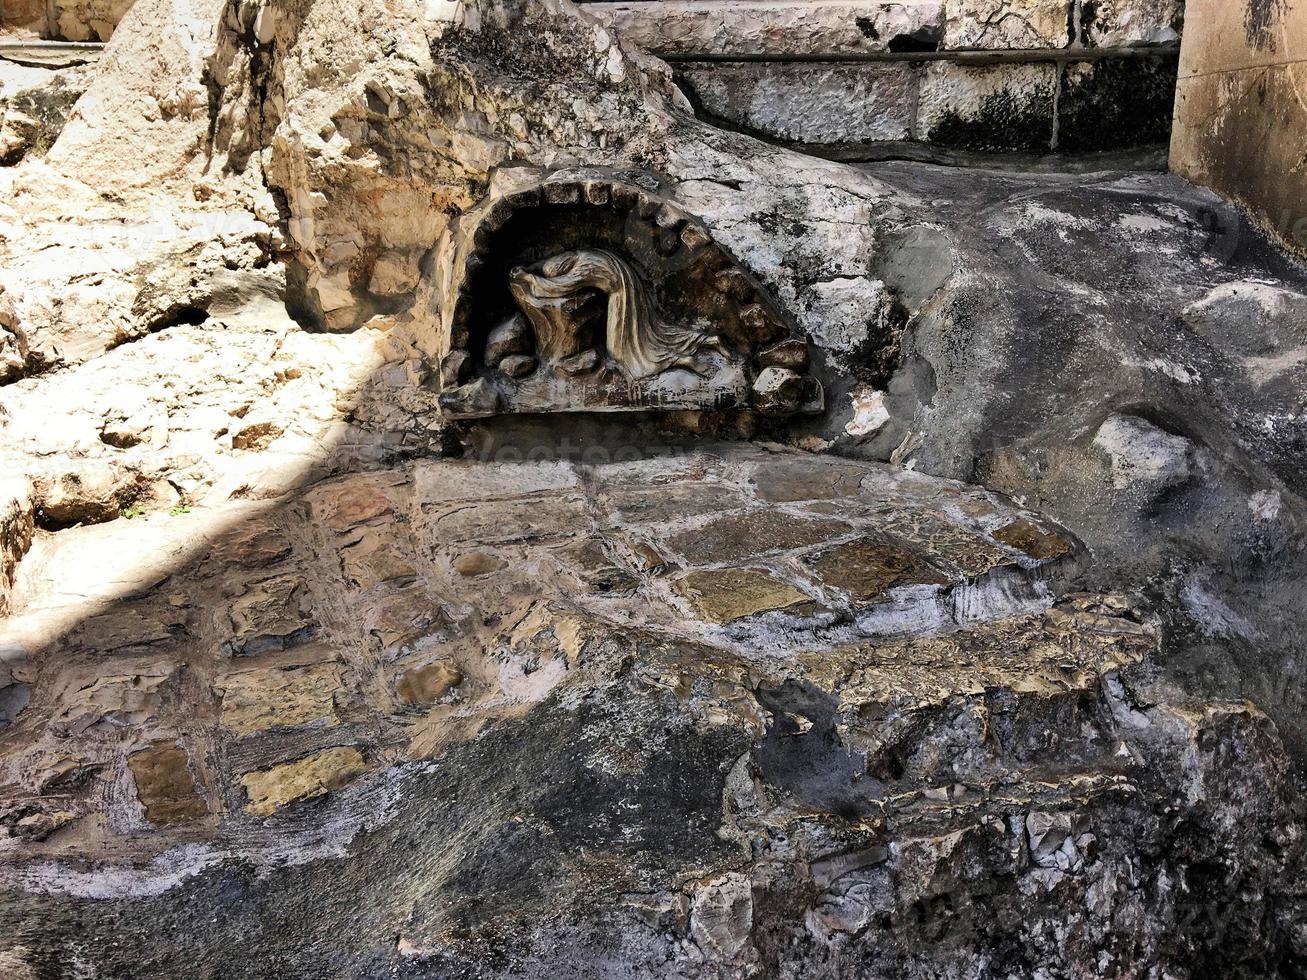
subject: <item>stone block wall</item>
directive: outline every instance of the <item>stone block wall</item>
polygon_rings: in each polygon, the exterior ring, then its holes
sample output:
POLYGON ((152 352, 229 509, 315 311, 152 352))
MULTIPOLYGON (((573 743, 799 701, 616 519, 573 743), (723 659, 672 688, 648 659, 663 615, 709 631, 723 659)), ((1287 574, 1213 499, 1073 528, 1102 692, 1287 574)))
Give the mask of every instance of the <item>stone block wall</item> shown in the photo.
POLYGON ((1172 114, 1178 42, 1184 19, 1184 0, 625 0, 584 3, 585 8, 646 48, 676 63, 682 86, 704 117, 779 141, 844 156, 889 155, 913 146, 962 151, 1036 153, 1124 149, 1167 144, 1172 114))
POLYGON ((1185 40, 1180 64, 1171 168, 1199 184, 1209 186, 1247 207, 1257 222, 1298 253, 1307 256, 1307 0, 1192 0, 1191 30, 1185 40))

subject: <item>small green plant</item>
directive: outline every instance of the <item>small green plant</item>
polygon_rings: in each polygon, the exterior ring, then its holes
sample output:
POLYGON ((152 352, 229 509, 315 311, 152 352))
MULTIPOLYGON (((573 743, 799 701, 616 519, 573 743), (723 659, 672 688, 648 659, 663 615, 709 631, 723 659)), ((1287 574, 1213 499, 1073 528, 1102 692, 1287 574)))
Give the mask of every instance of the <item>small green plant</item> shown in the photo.
POLYGON ((144 516, 146 512, 144 508, 136 506, 126 508, 122 512, 122 517, 129 520, 144 516))
POLYGON ((180 504, 173 507, 169 512, 170 516, 175 517, 189 514, 191 510, 188 505, 180 504))

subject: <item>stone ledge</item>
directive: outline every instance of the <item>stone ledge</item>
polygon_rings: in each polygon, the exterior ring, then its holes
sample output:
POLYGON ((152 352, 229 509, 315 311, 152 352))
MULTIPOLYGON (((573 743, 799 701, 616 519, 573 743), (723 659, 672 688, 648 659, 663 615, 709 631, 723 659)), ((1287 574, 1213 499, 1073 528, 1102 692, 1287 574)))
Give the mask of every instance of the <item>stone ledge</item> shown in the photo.
POLYGON ((1175 44, 1183 6, 1180 0, 1123 0, 1078 11, 1069 0, 973 0, 965 3, 950 0, 629 0, 583 3, 584 8, 635 43, 660 55, 783 56, 918 55, 931 52, 1105 50, 1175 44))
POLYGON ((104 47, 104 43, 23 40, 25 41, 0 41, 0 59, 27 66, 58 68, 97 62, 104 47))
POLYGON ((956 151, 1035 154, 1130 149, 1167 142, 1174 87, 1175 54, 1145 56, 1059 63, 959 64, 949 62, 844 64, 688 62, 677 66, 677 76, 702 118, 766 139, 828 155, 865 154, 876 147, 916 145, 956 151), (1117 97, 1122 90, 1133 93, 1128 101, 1117 97))
POLYGON ((883 0, 774 0, 760 3, 721 2, 717 0, 663 0, 652 2, 626 2, 586 3, 585 9, 621 31, 630 41, 661 54, 745 53, 796 54, 890 52, 906 42, 932 49, 943 39, 945 4, 939 0, 888 3, 883 0))

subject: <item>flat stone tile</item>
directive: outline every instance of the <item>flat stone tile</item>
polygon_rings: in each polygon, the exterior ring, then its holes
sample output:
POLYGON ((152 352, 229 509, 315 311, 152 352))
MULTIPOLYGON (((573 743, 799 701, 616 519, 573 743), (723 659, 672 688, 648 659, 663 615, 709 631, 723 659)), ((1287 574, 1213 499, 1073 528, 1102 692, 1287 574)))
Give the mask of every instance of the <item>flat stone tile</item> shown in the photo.
POLYGON ((632 524, 663 522, 738 509, 748 503, 739 490, 728 486, 698 483, 685 483, 640 490, 617 490, 608 495, 607 507, 620 522, 632 524))
POLYGON ((765 63, 716 63, 684 66, 679 74, 693 91, 704 114, 776 139, 813 144, 854 144, 908 140, 912 135, 913 106, 922 72, 914 64, 892 63, 846 65, 765 63))
POLYGON ((297 802, 321 796, 342 787, 366 770, 368 766, 362 754, 353 747, 335 747, 297 761, 275 766, 268 770, 246 773, 241 779, 250 800, 245 809, 251 816, 269 816, 278 810, 297 802))
POLYGON ((846 543, 809 559, 807 563, 823 585, 841 590, 857 600, 864 601, 875 598, 896 587, 910 585, 949 585, 950 578, 914 554, 898 546, 865 539, 846 543))
POLYGON ((470 503, 442 509, 428 516, 425 534, 436 548, 446 544, 483 541, 490 542, 552 537, 582 533, 589 529, 591 521, 585 501, 578 497, 543 497, 535 500, 470 503))
POLYGON ((185 749, 171 741, 162 740, 152 743, 150 747, 129 756, 128 764, 136 784, 138 797, 145 810, 147 819, 156 826, 161 827, 192 822, 208 815, 207 803, 197 790, 195 779, 189 767, 189 757, 185 749))
POLYGON ((852 530, 850 525, 838 521, 799 517, 773 510, 766 510, 723 517, 703 527, 681 532, 670 539, 669 546, 694 564, 724 563, 777 551, 785 551, 814 546, 852 530))
POLYGON ((1017 519, 993 533, 994 538, 1003 544, 1021 551, 1037 561, 1045 561, 1064 557, 1072 551, 1071 543, 1059 536, 1040 527, 1026 519, 1017 519))
POLYGON ((341 685, 340 670, 335 664, 322 664, 295 669, 261 668, 228 674, 214 685, 222 695, 220 721, 224 727, 238 737, 281 727, 295 727, 315 722, 334 720, 334 698, 341 685))
POLYGON ((1004 565, 1012 565, 1017 563, 1015 558, 985 538, 953 523, 933 512, 904 510, 885 513, 876 519, 877 530, 894 537, 915 552, 924 556, 935 564, 944 563, 973 578, 1004 565))
POLYGON ((414 497, 420 507, 445 502, 513 497, 541 493, 573 490, 580 486, 579 478, 571 463, 556 461, 529 463, 485 463, 441 460, 421 463, 414 468, 414 497))
POLYGON ((750 481, 758 497, 770 503, 782 503, 815 500, 828 500, 841 497, 858 495, 861 483, 867 472, 865 467, 817 462, 808 457, 778 459, 761 463, 755 468, 750 481))
POLYGON ((681 579, 674 586, 677 593, 690 601, 700 616, 713 622, 724 624, 763 612, 789 609, 812 602, 811 597, 767 571, 744 568, 729 568, 718 570, 692 572, 681 579))

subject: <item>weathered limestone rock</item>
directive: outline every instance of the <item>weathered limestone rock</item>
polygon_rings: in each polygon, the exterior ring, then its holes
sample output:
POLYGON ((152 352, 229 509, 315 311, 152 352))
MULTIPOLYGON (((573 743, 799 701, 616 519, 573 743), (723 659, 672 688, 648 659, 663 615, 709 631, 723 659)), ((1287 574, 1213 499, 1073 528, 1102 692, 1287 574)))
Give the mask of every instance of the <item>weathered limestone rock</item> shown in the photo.
POLYGON ((112 36, 114 29, 133 4, 135 0, 53 0, 51 14, 55 27, 56 36, 63 40, 76 41, 97 40, 106 41, 112 36))
POLYGON ((0 286, 0 385, 23 375, 28 366, 29 350, 26 334, 20 322, 12 300, 6 296, 2 286, 0 286))
MULTIPOLYGON (((98 524, 26 531, 2 629, 0 947, 46 974, 981 975, 1003 962, 1038 963, 1051 974, 1263 975, 1299 954, 1303 833, 1289 758, 1274 725, 1244 699, 1178 685, 1154 656, 1166 615, 1169 663, 1230 665, 1242 622, 1219 584, 1194 581, 1170 606, 1146 524, 1120 502, 1108 461, 1091 443, 1103 418, 1173 396, 1196 444, 1235 391, 1218 320, 1163 316, 1150 297, 1165 290, 1172 313, 1233 277, 1196 244, 1194 198, 1173 182, 1147 175, 1067 179, 822 163, 695 125, 661 68, 552 0, 423 6, 140 3, 50 160, 23 162, 2 183, 4 269, 43 372, 4 386, 4 473, 53 481, 84 467, 116 465, 113 492, 140 485, 147 512, 98 524), (723 321, 752 371, 830 372, 842 393, 831 416, 784 423, 698 406, 696 426, 738 435, 757 431, 769 448, 708 440, 663 447, 656 422, 529 418, 446 429, 437 416, 434 371, 508 405, 481 372, 441 356, 466 327, 469 359, 485 348, 472 342, 480 272, 491 267, 445 253, 521 233, 500 203, 536 186, 555 213, 614 214, 615 188, 671 287, 710 249, 731 259, 697 282, 696 301, 722 315, 667 320, 702 333, 723 321), (854 385, 830 366, 818 323, 859 301, 813 302, 837 279, 853 296, 894 292, 904 307, 901 357, 875 367, 887 421, 862 444, 844 432, 854 385), (923 473, 982 474, 1030 501, 1067 501, 1059 480, 1085 479, 1112 523, 1128 527, 1135 572, 1092 571, 1104 583, 1144 579, 1151 604, 1080 591, 1090 553, 1066 528, 990 492, 923 473), (154 824, 144 750, 184 746, 192 800, 187 821, 154 824), (784 443, 895 459, 895 466, 789 452, 784 443), (158 147, 139 178, 103 161, 158 147), (1207 607, 1211 632, 1199 636, 1191 609, 1207 607)), ((1295 515, 1291 356, 1280 366, 1240 362, 1239 378, 1269 378, 1202 454, 1224 499, 1186 497, 1166 533, 1199 519, 1244 572, 1253 541, 1286 541, 1295 515)), ((190 794, 175 751, 162 766, 156 809, 190 794)), ((1295 616, 1292 555, 1267 592, 1287 623, 1295 616)), ((1293 275, 1245 255, 1240 274, 1296 291, 1293 275)), ((568 379, 600 369, 596 350, 569 355, 568 379)), ((1122 545, 1090 519, 1094 553, 1122 545)), ((1291 355, 1276 332, 1261 359, 1291 355)))
POLYGON ((373 294, 383 296, 402 296, 412 292, 419 284, 421 273, 419 266, 421 255, 420 250, 390 250, 378 257, 374 265, 368 289, 373 294))
POLYGON ((1072 551, 1072 545, 1062 537, 1024 519, 1020 518, 994 532, 994 537, 996 541, 1023 552, 1029 557, 1038 561, 1042 561, 1064 557, 1072 551))
POLYGON ((1099 47, 1170 43, 1178 40, 1185 18, 1186 4, 1180 0, 1104 0, 1091 6, 1082 5, 1080 9, 1080 30, 1083 43, 1099 47))
POLYGON ((7 614, 18 562, 27 552, 30 547, 34 530, 35 508, 30 484, 22 477, 8 476, 0 479, 0 615, 7 614))
POLYGON ((731 874, 704 883, 697 889, 691 904, 690 931, 699 947, 713 960, 724 963, 736 962, 744 958, 753 924, 752 884, 747 876, 740 874, 731 874))
POLYGON ((284 649, 300 644, 314 635, 316 626, 309 608, 307 583, 301 576, 292 574, 263 577, 250 583, 231 600, 226 616, 230 638, 226 644, 233 654, 251 656, 284 649))
POLYGON ((100 676, 87 682, 71 677, 64 681, 61 703, 50 724, 56 737, 75 738, 89 734, 93 737, 107 737, 115 728, 128 727, 148 730, 148 726, 156 721, 163 707, 166 690, 177 681, 177 664, 153 662, 136 664, 119 664, 117 672, 100 676))
MULTIPOLYGON (((451 929, 465 900, 492 917, 473 930, 558 969, 596 955, 562 934, 539 937, 539 921, 602 922, 617 933, 603 959, 637 974, 648 957, 686 956, 688 976, 741 968, 874 974, 895 962, 924 977, 945 962, 977 970, 995 941, 1038 952, 1045 962, 1087 969, 1109 945, 1123 963, 1191 962, 1191 954, 1129 944, 1100 896, 1130 879, 1130 937, 1176 935, 1186 914, 1167 882, 1188 879, 1193 900, 1231 910, 1241 943, 1202 945, 1202 956, 1250 962, 1289 942, 1264 916, 1292 916, 1298 827, 1286 803, 1286 764, 1271 724, 1244 703, 1176 704, 1146 685, 1157 637, 1124 597, 1059 593, 1080 552, 1064 530, 985 491, 889 467, 716 443, 690 455, 602 465, 431 460, 331 479, 238 521, 95 620, 32 644, 30 704, 0 738, 20 751, 0 755, 0 784, 59 785, 59 808, 13 810, 16 845, 0 865, 11 916, 42 916, 40 956, 60 957, 65 937, 114 929, 121 945, 92 943, 96 964, 132 963, 162 977, 185 961, 233 955, 224 925, 162 944, 155 936, 172 915, 212 912, 211 884, 229 875, 197 842, 215 841, 254 868, 259 922, 282 914, 288 888, 319 911, 289 913, 240 956, 256 970, 280 955, 303 956, 317 975, 352 975, 363 958, 394 955, 399 934, 405 963, 482 962, 451 929), (312 620, 334 653, 306 644, 236 668, 222 647, 231 599, 269 582, 308 584, 269 614, 312 620), (342 557, 363 530, 412 562, 417 582, 355 587, 342 557), (55 827, 83 858, 113 866, 127 900, 69 895, 55 827), (945 888, 968 936, 946 955, 928 941, 919 910, 945 888), (187 871, 180 884, 159 885, 146 863, 123 869, 115 827, 134 827, 133 847, 187 871), (105 679, 102 664, 124 644, 163 643, 185 672, 149 659, 105 679), (453 564, 469 554, 509 558, 493 572, 467 578, 453 564), (324 899, 346 887, 365 897, 375 924, 324 899), (94 783, 125 765, 135 786, 106 794, 94 783), (1094 939, 1087 953, 1056 938, 1067 923, 1094 939), (213 707, 182 692, 220 690, 213 707), (1202 883, 1190 873, 1193 853, 1204 855, 1202 883), (563 884, 540 893, 538 871, 563 884), (513 924, 531 908, 531 931, 513 924)), ((57 550, 115 529, 131 536, 133 520, 52 534, 57 550)), ((40 613, 25 587, 20 617, 40 613)), ((97 574, 122 578, 107 560, 97 574)))
POLYGON ((43 24, 45 17, 45 5, 44 0, 12 0, 0 13, 0 28, 8 29, 15 28, 26 30, 35 30, 43 24))
POLYGON ((927 66, 918 106, 916 124, 918 137, 941 145, 970 150, 1013 149, 1040 154, 1052 146, 1059 67, 1053 64, 1005 65, 977 67, 934 62, 927 66))
POLYGON ((500 559, 494 556, 478 552, 470 552, 453 560, 453 568, 462 576, 473 577, 488 574, 501 570, 505 563, 500 559))
POLYGON ((107 462, 98 461, 63 471, 54 479, 38 482, 39 510, 42 522, 47 525, 62 526, 99 523, 116 518, 130 499, 133 488, 125 479, 120 469, 107 462))
POLYGON ((920 73, 916 66, 904 63, 856 65, 742 64, 693 64, 683 69, 684 77, 693 90, 706 119, 723 121, 779 140, 812 145, 855 145, 868 143, 911 140, 920 73))
POLYGON ((668 541, 669 546, 692 562, 701 564, 731 561, 799 547, 820 544, 849 531, 851 526, 837 521, 799 518, 772 510, 762 510, 714 519, 705 525, 677 534, 668 541))
POLYGON ((743 4, 729 0, 661 0, 655 6, 641 0, 589 3, 584 7, 638 46, 660 54, 758 54, 785 55, 846 54, 900 49, 904 45, 938 43, 943 29, 945 3, 933 1, 905 3, 882 0, 781 0, 743 4))
POLYGON ((819 324, 813 339, 829 354, 844 373, 881 382, 895 364, 903 326, 903 316, 895 296, 883 281, 854 277, 836 277, 826 282, 814 284, 810 304, 812 316, 819 324))
POLYGON ((460 670, 449 662, 439 661, 434 663, 405 672, 396 685, 396 692, 401 702, 408 705, 430 704, 440 700, 448 692, 462 682, 463 676, 460 670))
POLYGON ((26 157, 37 157, 44 154, 55 142, 75 102, 89 84, 91 71, 81 65, 59 68, 48 68, 22 65, 0 58, 0 166, 13 166, 26 157))
POLYGON ((949 579, 914 555, 898 547, 864 540, 858 540, 835 548, 812 559, 810 563, 824 585, 843 590, 855 598, 864 601, 881 595, 895 587, 907 585, 946 585, 949 579))
POLYGON ((1068 25, 1073 23, 1074 0, 945 0, 944 46, 951 48, 1010 49, 1033 48, 1061 48, 1069 45, 1068 25))

